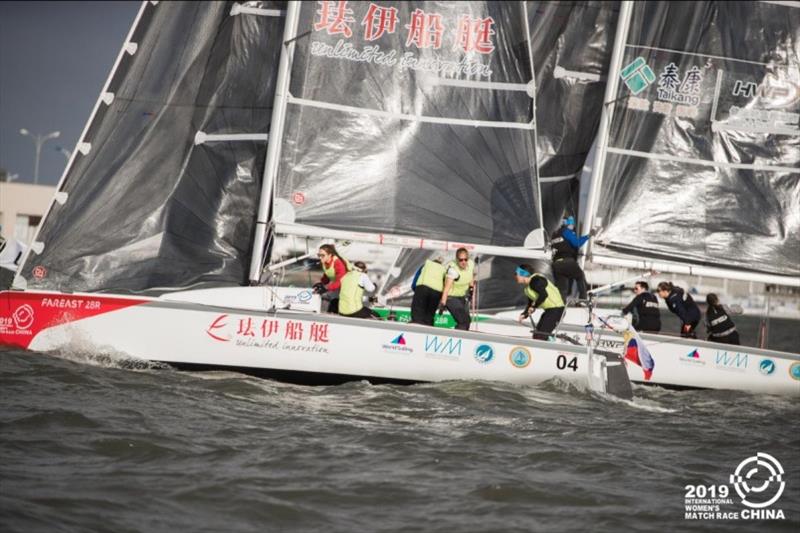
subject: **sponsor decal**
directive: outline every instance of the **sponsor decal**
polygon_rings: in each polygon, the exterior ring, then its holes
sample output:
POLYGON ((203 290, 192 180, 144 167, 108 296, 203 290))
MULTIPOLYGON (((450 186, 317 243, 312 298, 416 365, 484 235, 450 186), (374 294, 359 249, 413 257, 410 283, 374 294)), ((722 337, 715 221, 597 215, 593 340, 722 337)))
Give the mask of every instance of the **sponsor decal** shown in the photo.
POLYGON ((704 365, 707 363, 701 359, 699 349, 695 349, 680 358, 680 363, 689 364, 704 365))
POLYGON ((301 291, 296 294, 292 295, 285 295, 283 298, 283 302, 286 306, 296 302, 303 304, 310 302, 314 294, 309 290, 306 289, 301 291))
POLYGON ((46 268, 40 265, 36 265, 32 270, 32 274, 35 279, 39 279, 39 280, 44 278, 47 276, 47 272, 46 268))
POLYGON ((715 358, 715 367, 723 370, 740 371, 744 372, 748 365, 748 354, 736 352, 731 353, 727 351, 720 351, 718 349, 715 358))
POLYGON ((391 342, 387 344, 383 344, 382 347, 385 352, 396 353, 406 353, 408 354, 413 353, 413 348, 408 347, 404 336, 406 333, 401 333, 393 338, 391 342))
POLYGON ((717 484, 693 484, 685 485, 685 510, 684 519, 689 520, 786 520, 783 509, 773 507, 782 495, 786 487, 785 472, 779 461, 767 453, 759 452, 741 461, 727 481, 717 484), (739 496, 740 501, 735 501, 734 492, 739 496))
POLYGON ((764 375, 770 375, 775 372, 776 366, 774 362, 770 359, 763 359, 759 365, 759 372, 764 375))
POLYGON ((492 346, 488 344, 480 344, 475 347, 474 352, 474 356, 477 361, 482 364, 487 364, 491 362, 494 358, 494 350, 492 346))
POLYGON ((449 337, 445 337, 426 335, 424 349, 427 356, 455 360, 461 356, 463 340, 459 339, 454 339, 449 337))
POLYGON ((292 202, 296 205, 302 205, 304 204, 306 199, 304 193, 300 192, 295 192, 292 196, 292 202))
POLYGON ((633 95, 637 95, 655 81, 655 76, 652 70, 646 63, 642 57, 638 57, 631 63, 626 66, 621 70, 620 75, 623 79, 626 85, 631 91, 633 95))
POLYGON ((511 349, 509 356, 509 360, 512 365, 517 368, 526 368, 531 363, 532 359, 531 353, 527 348, 520 346, 516 346, 511 349))
POLYGON ((329 324, 314 322, 310 323, 296 320, 281 320, 273 318, 254 317, 248 316, 235 318, 225 314, 216 317, 206 329, 206 334, 216 342, 231 342, 236 346, 248 348, 257 348, 281 351, 288 351, 322 353, 328 353, 329 333, 329 324))
POLYGON ((800 362, 795 362, 790 366, 789 371, 789 375, 794 379, 800 381, 800 362))
POLYGON ((33 324, 35 316, 33 308, 27 304, 23 304, 16 309, 13 313, 12 316, 14 324, 19 330, 28 330, 33 324))

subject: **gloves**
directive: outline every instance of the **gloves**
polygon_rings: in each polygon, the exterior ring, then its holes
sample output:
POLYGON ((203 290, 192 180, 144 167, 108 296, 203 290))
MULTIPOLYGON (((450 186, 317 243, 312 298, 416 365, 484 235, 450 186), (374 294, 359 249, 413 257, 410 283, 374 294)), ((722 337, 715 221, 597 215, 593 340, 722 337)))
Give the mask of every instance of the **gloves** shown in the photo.
POLYGON ((474 291, 474 287, 470 287, 467 292, 466 295, 466 299, 468 303, 472 301, 474 291))
POLYGON ((446 305, 445 304, 440 302, 437 308, 437 311, 439 315, 441 315, 443 314, 446 307, 446 305))
POLYGON ((684 324, 682 327, 683 334, 684 333, 689 333, 691 329, 691 325, 689 324, 684 324))
POLYGON ((377 296, 371 296, 369 297, 368 298, 368 302, 371 304, 375 304, 378 300, 377 296))
POLYGON ((324 284, 320 282, 316 283, 312 286, 312 291, 316 294, 322 294, 326 292, 327 292, 327 290, 324 284))
POLYGON ((598 228, 594 227, 596 228, 592 228, 589 233, 590 237, 594 237, 598 232, 598 228))

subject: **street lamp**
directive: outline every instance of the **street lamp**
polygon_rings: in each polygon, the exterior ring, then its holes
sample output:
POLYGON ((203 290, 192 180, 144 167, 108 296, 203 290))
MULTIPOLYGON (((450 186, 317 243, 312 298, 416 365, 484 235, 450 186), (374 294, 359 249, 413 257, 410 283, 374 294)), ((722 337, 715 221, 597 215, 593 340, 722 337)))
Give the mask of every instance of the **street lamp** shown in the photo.
POLYGON ((60 136, 60 132, 58 131, 51 132, 43 135, 30 133, 27 129, 23 128, 19 130, 21 135, 30 137, 36 146, 36 155, 34 173, 34 184, 38 184, 39 168, 39 164, 42 145, 48 140, 56 138, 60 136))
POLYGON ((65 148, 61 146, 56 146, 55 149, 57 151, 64 155, 68 162, 71 157, 71 152, 65 148))

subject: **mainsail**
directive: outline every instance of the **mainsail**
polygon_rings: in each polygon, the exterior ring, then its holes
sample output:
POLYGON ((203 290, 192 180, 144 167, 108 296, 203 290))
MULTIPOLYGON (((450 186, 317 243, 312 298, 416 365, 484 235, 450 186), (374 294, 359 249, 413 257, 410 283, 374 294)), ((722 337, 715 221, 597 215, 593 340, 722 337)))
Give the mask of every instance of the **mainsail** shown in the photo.
POLYGON ((749 279, 791 284, 800 283, 800 79, 800 9, 785 2, 635 2, 620 70, 609 75, 620 77, 602 176, 596 214, 603 226, 598 238, 604 247, 594 247, 595 260, 612 262, 615 257, 673 261, 688 265, 713 267, 729 274, 748 272, 749 279))
POLYGON ((250 2, 246 6, 231 2, 145 2, 61 181, 58 195, 37 235, 35 243, 15 283, 32 288, 77 291, 143 292, 156 289, 242 284, 246 279, 271 113, 285 2, 250 2))
POLYGON ((400 3, 322 2, 301 4, 293 50, 285 129, 275 184, 275 219, 279 229, 308 234, 309 228, 407 236, 411 238, 503 247, 523 247, 532 238, 541 245, 541 211, 533 132, 532 74, 524 3, 476 2, 404 2, 400 3))

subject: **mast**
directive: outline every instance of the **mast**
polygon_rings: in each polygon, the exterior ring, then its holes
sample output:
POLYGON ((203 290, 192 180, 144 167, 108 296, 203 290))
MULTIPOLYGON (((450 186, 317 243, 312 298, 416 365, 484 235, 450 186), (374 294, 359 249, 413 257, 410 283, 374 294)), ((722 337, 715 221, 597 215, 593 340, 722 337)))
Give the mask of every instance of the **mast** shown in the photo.
MULTIPOLYGON (((581 234, 586 235, 591 231, 596 213, 603 178, 606 156, 606 152, 619 81, 619 72, 624 55, 633 7, 633 1, 625 0, 621 2, 617 28, 608 74, 603 106, 597 140, 596 154, 591 177, 587 208, 582 223, 582 229, 581 234)), ((585 252, 580 258, 581 267, 585 266, 585 258, 591 254, 592 240, 590 239, 586 244, 585 252)))
POLYGON ((288 2, 284 29, 283 46, 280 57, 273 109, 270 126, 268 146, 262 180, 262 186, 252 252, 249 278, 251 285, 259 282, 264 257, 265 247, 268 235, 268 225, 275 180, 277 172, 289 93, 290 74, 295 44, 295 39, 299 17, 300 5, 299 1, 293 0, 288 2))
MULTIPOLYGON (((542 205, 542 199, 539 168, 538 145, 538 131, 536 90, 537 90, 535 69, 530 35, 530 29, 528 17, 528 2, 523 2, 523 19, 530 65, 531 77, 529 95, 532 100, 532 114, 533 132, 534 140, 533 145, 534 155, 534 169, 536 181, 538 203, 539 223, 542 234, 546 233, 544 226, 544 217, 542 205)), ((544 235, 542 235, 542 241, 544 241, 544 235)))

